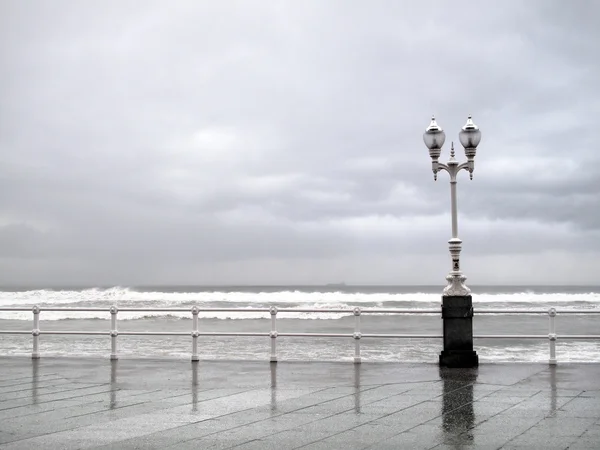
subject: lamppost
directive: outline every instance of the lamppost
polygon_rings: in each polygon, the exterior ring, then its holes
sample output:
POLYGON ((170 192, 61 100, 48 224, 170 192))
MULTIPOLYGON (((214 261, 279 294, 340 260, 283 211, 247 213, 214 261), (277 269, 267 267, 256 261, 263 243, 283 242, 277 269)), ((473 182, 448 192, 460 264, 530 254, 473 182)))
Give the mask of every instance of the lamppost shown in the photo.
POLYGON ((459 140, 464 148, 467 161, 460 164, 455 158, 453 142, 451 146, 450 157, 446 164, 439 162, 442 147, 445 141, 445 133, 433 117, 423 136, 425 144, 428 148, 432 162, 432 170, 436 181, 438 172, 444 170, 448 172, 450 177, 451 198, 452 238, 448 241, 452 263, 452 268, 446 279, 448 283, 443 291, 442 316, 444 323, 444 349, 440 355, 440 365, 451 367, 473 367, 478 365, 478 357, 473 348, 472 320, 473 314, 471 291, 465 284, 466 278, 460 269, 460 254, 462 247, 462 242, 458 235, 457 206, 456 186, 458 173, 463 169, 469 172, 472 180, 474 168, 474 159, 477 147, 481 139, 481 133, 469 115, 466 124, 462 128, 459 134, 459 140))

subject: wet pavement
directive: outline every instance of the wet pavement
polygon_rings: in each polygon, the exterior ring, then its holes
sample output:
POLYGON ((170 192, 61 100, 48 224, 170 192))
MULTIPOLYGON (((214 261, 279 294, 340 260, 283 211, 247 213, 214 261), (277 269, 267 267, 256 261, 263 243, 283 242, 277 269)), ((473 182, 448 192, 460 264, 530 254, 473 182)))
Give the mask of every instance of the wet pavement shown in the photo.
POLYGON ((430 364, 282 362, 199 361, 129 359, 113 362, 102 359, 48 358, 35 361, 22 357, 0 357, 0 449, 227 449, 391 449, 600 449, 600 364, 567 364, 554 367, 538 364, 485 364, 476 369, 441 369, 430 364))

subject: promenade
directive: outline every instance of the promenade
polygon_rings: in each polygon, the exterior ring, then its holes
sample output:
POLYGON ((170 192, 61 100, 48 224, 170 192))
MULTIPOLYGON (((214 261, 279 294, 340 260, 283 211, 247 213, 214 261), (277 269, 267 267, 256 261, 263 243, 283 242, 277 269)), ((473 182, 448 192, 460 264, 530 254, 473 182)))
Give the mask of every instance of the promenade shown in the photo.
POLYGON ((237 449, 282 450, 300 448, 308 450, 337 449, 600 449, 600 364, 565 364, 553 367, 542 364, 483 364, 477 369, 442 369, 429 364, 284 362, 202 361, 124 359, 114 362, 104 359, 46 358, 34 361, 24 357, 0 357, 0 449, 237 449))

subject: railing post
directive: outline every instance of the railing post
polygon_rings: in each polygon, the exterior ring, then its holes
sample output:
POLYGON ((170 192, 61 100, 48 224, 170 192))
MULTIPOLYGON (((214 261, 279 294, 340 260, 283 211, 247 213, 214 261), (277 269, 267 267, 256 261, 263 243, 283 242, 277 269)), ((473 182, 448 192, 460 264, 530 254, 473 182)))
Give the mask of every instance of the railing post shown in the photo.
POLYGON ((117 319, 118 309, 116 305, 110 306, 111 322, 111 329, 110 333, 111 339, 111 349, 110 360, 118 360, 117 345, 118 330, 117 327, 117 319))
POLYGON ((199 326, 198 317, 199 309, 196 305, 191 308, 192 318, 192 330, 191 334, 192 338, 192 349, 191 362, 199 362, 198 348, 199 326))
POLYGON ((278 310, 276 306, 272 306, 269 311, 271 316, 271 328, 270 335, 271 347, 270 362, 277 362, 276 341, 278 334, 276 326, 276 319, 278 310))
POLYGON ((360 323, 361 311, 360 307, 355 307, 353 311, 355 318, 355 330, 353 336, 355 343, 355 349, 354 364, 361 364, 360 344, 360 340, 362 336, 360 329, 360 323))
POLYGON ((549 349, 550 353, 549 364, 552 365, 557 365, 556 354, 556 342, 557 338, 556 331, 555 318, 557 313, 555 308, 550 308, 548 312, 549 318, 549 349))
POLYGON ((39 337, 40 333, 39 324, 39 318, 40 310, 39 306, 35 305, 32 309, 33 315, 33 327, 32 332, 33 340, 32 359, 40 359, 39 346, 39 337))

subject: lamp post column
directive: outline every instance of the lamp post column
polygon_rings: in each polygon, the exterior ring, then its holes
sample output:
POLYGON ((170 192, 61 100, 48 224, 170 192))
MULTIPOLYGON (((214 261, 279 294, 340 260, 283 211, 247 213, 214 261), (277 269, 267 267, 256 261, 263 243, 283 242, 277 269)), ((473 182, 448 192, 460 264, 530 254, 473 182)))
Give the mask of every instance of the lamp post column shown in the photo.
POLYGON ((434 173, 434 179, 437 179, 437 173, 442 170, 447 171, 450 177, 451 200, 452 236, 448 242, 451 258, 451 270, 446 278, 448 283, 443 292, 442 301, 443 336, 443 350, 439 357, 439 365, 445 367, 478 367, 478 357, 473 348, 473 329, 472 324, 473 312, 471 291, 465 284, 466 279, 460 268, 460 253, 462 249, 462 242, 458 235, 457 202, 457 175, 463 169, 469 172, 471 180, 474 168, 474 158, 477 146, 481 138, 481 133, 469 116, 467 123, 462 129, 459 136, 467 157, 467 162, 460 164, 455 158, 455 153, 453 143, 451 147, 450 159, 446 165, 438 161, 445 138, 445 134, 433 118, 423 137, 432 157, 432 169, 434 173))

